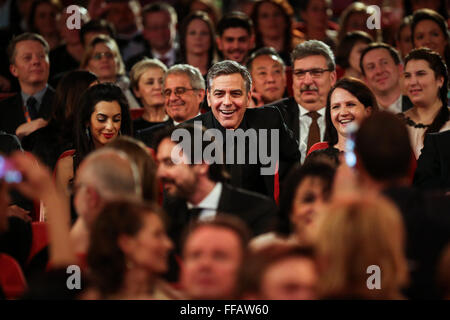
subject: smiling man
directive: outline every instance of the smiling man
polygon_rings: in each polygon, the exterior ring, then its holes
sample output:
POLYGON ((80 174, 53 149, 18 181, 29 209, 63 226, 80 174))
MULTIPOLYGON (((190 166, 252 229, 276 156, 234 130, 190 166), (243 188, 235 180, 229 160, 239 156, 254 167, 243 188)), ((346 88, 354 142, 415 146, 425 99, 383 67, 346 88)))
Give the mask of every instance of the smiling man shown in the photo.
POLYGON ((231 60, 243 64, 246 60, 249 53, 254 47, 253 23, 246 15, 240 12, 233 12, 228 15, 224 16, 219 22, 217 26, 217 46, 222 55, 225 60, 231 60))
POLYGON ((299 146, 302 157, 301 161, 303 162, 310 147, 317 142, 323 141, 326 126, 325 121, 325 111, 327 96, 336 79, 334 55, 329 46, 322 41, 314 40, 309 40, 298 45, 293 51, 291 55, 293 67, 293 87, 294 97, 284 99, 273 104, 280 109, 289 127, 294 133, 295 138, 299 140, 299 146))
POLYGON ((248 109, 251 97, 252 80, 249 72, 245 67, 233 61, 227 60, 215 64, 210 69, 207 76, 207 100, 211 111, 194 118, 188 122, 199 122, 208 129, 216 129, 222 133, 224 140, 229 135, 233 135, 243 143, 229 143, 228 138, 224 146, 224 152, 227 156, 226 166, 231 175, 231 185, 260 193, 272 197, 277 197, 277 189, 274 185, 275 170, 268 174, 261 174, 271 164, 261 156, 261 152, 267 151, 271 158, 276 160, 279 170, 279 177, 282 178, 289 168, 300 159, 298 146, 291 132, 287 127, 280 113, 276 108, 270 107, 248 109), (236 155, 239 161, 239 154, 246 156, 242 164, 235 160, 236 155), (249 160, 254 155, 254 161, 249 160), (231 157, 233 161, 229 161, 231 157))
POLYGON ((47 83, 49 75, 49 47, 44 38, 37 34, 31 33, 25 33, 12 39, 8 47, 8 54, 10 62, 10 72, 18 79, 21 91, 20 93, 13 96, 0 102, 0 130, 23 137, 43 126, 50 116, 51 111, 51 107, 54 91, 47 83), (21 127, 20 134, 15 131, 23 123, 27 123, 21 127))
POLYGON ((407 96, 402 95, 401 76, 403 72, 403 66, 401 62, 399 54, 395 48, 387 44, 381 43, 372 43, 361 53, 360 62, 360 67, 366 83, 376 97, 379 107, 391 112, 396 113, 404 112, 412 107, 412 103, 407 96))

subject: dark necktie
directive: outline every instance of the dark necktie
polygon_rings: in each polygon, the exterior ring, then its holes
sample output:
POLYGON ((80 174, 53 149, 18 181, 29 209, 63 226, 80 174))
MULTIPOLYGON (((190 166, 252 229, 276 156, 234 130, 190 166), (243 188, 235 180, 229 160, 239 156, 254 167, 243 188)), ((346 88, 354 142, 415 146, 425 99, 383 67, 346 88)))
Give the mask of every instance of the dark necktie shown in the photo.
POLYGON ((200 215, 203 210, 203 208, 195 207, 188 209, 189 221, 193 222, 197 221, 200 215))
POLYGON ((159 60, 164 63, 167 67, 169 67, 168 65, 169 61, 169 58, 165 56, 162 56, 159 60))
POLYGON ((26 104, 29 115, 31 119, 32 120, 36 119, 38 115, 37 108, 37 100, 32 96, 31 96, 27 99, 26 104))
POLYGON ((308 116, 311 117, 312 121, 309 130, 307 145, 307 151, 305 152, 308 152, 312 145, 313 145, 318 142, 320 142, 320 131, 317 120, 320 116, 320 115, 317 111, 312 111, 307 113, 308 116))

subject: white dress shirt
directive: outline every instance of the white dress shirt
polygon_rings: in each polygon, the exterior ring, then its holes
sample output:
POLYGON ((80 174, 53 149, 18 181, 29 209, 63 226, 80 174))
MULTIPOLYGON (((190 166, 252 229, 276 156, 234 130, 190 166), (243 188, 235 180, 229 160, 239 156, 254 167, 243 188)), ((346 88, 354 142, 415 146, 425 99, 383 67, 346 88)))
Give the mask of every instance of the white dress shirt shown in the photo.
POLYGON ((404 97, 400 94, 397 100, 386 109, 388 111, 394 113, 392 114, 397 114, 402 112, 402 97, 404 97))
MULTIPOLYGON (((307 151, 307 145, 308 141, 309 129, 312 121, 311 117, 306 114, 311 111, 304 108, 299 104, 299 122, 300 126, 299 130, 300 134, 299 141, 299 149, 301 153, 301 163, 303 163, 306 157, 307 151)), ((325 119, 325 106, 317 111, 320 116, 317 120, 318 125, 320 130, 320 140, 323 141, 325 133, 325 126, 326 128, 325 119)))
POLYGON ((166 53, 167 54, 162 55, 157 52, 153 50, 151 51, 153 58, 159 59, 159 60, 163 61, 163 57, 167 59, 167 66, 168 68, 175 64, 176 58, 176 50, 174 46, 166 53))
POLYGON ((222 183, 218 182, 210 193, 199 203, 196 206, 189 202, 187 204, 188 209, 199 208, 203 209, 199 216, 199 220, 206 220, 214 218, 216 215, 222 190, 222 183))

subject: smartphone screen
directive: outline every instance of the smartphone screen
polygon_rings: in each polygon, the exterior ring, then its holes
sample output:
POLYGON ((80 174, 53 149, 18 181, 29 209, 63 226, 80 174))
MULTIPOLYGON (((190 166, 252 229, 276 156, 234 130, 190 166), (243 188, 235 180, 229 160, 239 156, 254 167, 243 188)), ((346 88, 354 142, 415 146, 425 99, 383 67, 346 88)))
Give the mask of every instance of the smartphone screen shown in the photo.
POLYGON ((10 183, 18 183, 22 181, 22 176, 20 172, 16 170, 15 170, 14 166, 11 161, 2 156, 0 156, 0 179, 3 179, 5 182, 10 183))
POLYGON ((355 142, 355 135, 358 128, 358 125, 354 122, 352 122, 347 128, 347 138, 346 142, 345 159, 346 163, 349 167, 354 168, 356 165, 357 160, 354 152, 355 142))

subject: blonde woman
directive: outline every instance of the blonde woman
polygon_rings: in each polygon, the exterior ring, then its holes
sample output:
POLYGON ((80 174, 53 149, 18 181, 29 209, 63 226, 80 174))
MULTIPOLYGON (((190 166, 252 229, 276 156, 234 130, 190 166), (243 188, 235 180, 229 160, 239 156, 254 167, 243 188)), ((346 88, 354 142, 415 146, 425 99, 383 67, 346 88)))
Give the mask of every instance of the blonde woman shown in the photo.
POLYGON ((135 95, 139 99, 144 110, 143 115, 133 121, 133 127, 135 133, 139 131, 170 120, 165 111, 164 105, 165 99, 162 93, 163 79, 167 71, 167 67, 158 59, 151 59, 145 58, 133 66, 130 73, 131 87, 135 95))
POLYGON ((373 195, 363 198, 355 196, 341 197, 333 202, 328 208, 323 211, 318 223, 316 243, 320 273, 318 289, 320 296, 324 299, 403 299, 400 291, 408 282, 408 276, 404 237, 405 233, 401 215, 396 207, 385 198, 373 195), (371 281, 369 277, 374 273, 373 269, 381 272, 379 279, 371 281), (379 285, 376 290, 369 289, 369 284, 377 285, 377 280, 379 285))

